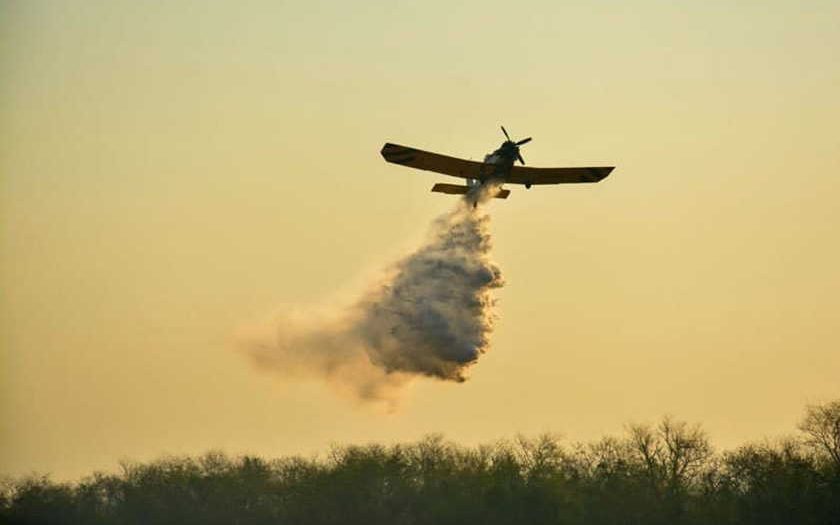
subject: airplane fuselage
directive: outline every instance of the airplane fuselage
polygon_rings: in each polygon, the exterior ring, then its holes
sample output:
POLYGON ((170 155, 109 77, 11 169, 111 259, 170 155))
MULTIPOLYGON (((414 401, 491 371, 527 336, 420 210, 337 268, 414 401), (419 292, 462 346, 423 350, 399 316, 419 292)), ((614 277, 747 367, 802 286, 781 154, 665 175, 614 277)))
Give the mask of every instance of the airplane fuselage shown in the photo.
POLYGON ((505 182, 517 157, 518 151, 518 147, 512 141, 506 141, 496 150, 484 156, 484 164, 493 166, 482 179, 468 179, 468 185, 473 186, 478 185, 491 180, 505 182))

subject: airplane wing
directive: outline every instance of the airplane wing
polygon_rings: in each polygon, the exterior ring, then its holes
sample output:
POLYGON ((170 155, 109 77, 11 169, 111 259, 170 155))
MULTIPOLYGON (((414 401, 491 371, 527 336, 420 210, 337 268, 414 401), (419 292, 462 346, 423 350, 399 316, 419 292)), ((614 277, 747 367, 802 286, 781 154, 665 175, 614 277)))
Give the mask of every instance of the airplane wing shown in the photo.
POLYGON ((615 167, 572 167, 550 168, 541 168, 522 166, 513 166, 505 182, 529 185, 535 184, 592 183, 597 182, 608 176, 615 167))
POLYGON ((381 150, 381 154, 387 162, 398 164, 414 168, 462 178, 485 179, 494 173, 496 165, 461 159, 424 151, 417 149, 390 143, 386 143, 381 150))

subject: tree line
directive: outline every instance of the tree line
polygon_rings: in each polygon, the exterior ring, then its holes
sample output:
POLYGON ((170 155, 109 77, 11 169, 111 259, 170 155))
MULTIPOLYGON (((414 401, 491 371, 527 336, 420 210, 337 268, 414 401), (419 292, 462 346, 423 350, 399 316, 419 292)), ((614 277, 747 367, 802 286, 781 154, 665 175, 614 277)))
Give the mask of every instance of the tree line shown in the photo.
POLYGON ((463 447, 435 435, 411 444, 336 447, 321 458, 288 457, 270 460, 252 456, 230 457, 215 451, 199 457, 164 458, 150 463, 123 463, 116 474, 96 473, 74 483, 60 483, 38 475, 6 480, 0 492, 0 523, 19 524, 372 524, 664 524, 840 524, 840 400, 808 407, 795 437, 745 445, 733 450, 716 452, 701 427, 666 417, 655 425, 629 425, 623 435, 588 443, 568 444, 550 435, 504 441, 476 447, 463 447))

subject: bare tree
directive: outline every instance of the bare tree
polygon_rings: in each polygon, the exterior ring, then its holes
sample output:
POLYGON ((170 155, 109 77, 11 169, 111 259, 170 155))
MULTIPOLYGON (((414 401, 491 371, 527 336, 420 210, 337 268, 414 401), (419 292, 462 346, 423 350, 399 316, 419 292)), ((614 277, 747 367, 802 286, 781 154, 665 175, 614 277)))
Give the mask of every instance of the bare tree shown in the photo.
POLYGON ((799 429, 806 434, 805 443, 819 451, 828 455, 836 466, 840 469, 840 399, 827 403, 807 406, 805 417, 799 425, 799 429))
POLYGON ((648 425, 635 424, 628 427, 629 439, 629 444, 636 461, 641 466, 647 477, 654 486, 658 487, 664 479, 664 464, 665 464, 663 444, 654 430, 648 425))
POLYGON ((528 438, 522 435, 518 436, 515 443, 517 459, 526 474, 530 477, 540 477, 549 472, 557 471, 566 458, 558 436, 549 434, 544 434, 534 439, 528 438))
POLYGON ((636 457, 652 482, 658 485, 663 484, 671 489, 686 488, 701 472, 703 466, 713 454, 713 450, 705 433, 698 425, 690 426, 686 423, 666 417, 655 429, 645 425, 634 425, 628 428, 630 443, 636 457))
POLYGON ((667 416, 659 425, 658 430, 667 451, 666 457, 667 461, 666 472, 673 484, 684 482, 692 482, 700 472, 703 466, 713 453, 711 445, 705 433, 698 425, 690 426, 686 422, 675 421, 667 416))

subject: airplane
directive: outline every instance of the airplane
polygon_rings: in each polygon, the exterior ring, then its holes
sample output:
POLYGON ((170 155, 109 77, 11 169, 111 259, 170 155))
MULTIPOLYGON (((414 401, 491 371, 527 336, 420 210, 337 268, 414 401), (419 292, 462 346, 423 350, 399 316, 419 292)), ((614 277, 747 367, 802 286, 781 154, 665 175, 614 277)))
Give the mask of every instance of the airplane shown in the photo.
POLYGON ((529 137, 518 141, 512 141, 505 128, 501 127, 506 139, 499 148, 485 157, 483 162, 471 161, 429 152, 396 144, 386 143, 381 150, 381 154, 387 162, 466 179, 466 185, 436 183, 430 191, 439 193, 465 195, 479 187, 491 182, 498 186, 495 198, 507 199, 511 191, 501 188, 504 183, 523 184, 527 190, 533 185, 575 183, 593 183, 598 182, 608 176, 614 168, 613 166, 599 167, 572 167, 544 168, 526 167, 524 160, 520 153, 520 147, 533 139, 529 137), (523 165, 514 165, 517 160, 523 165))

